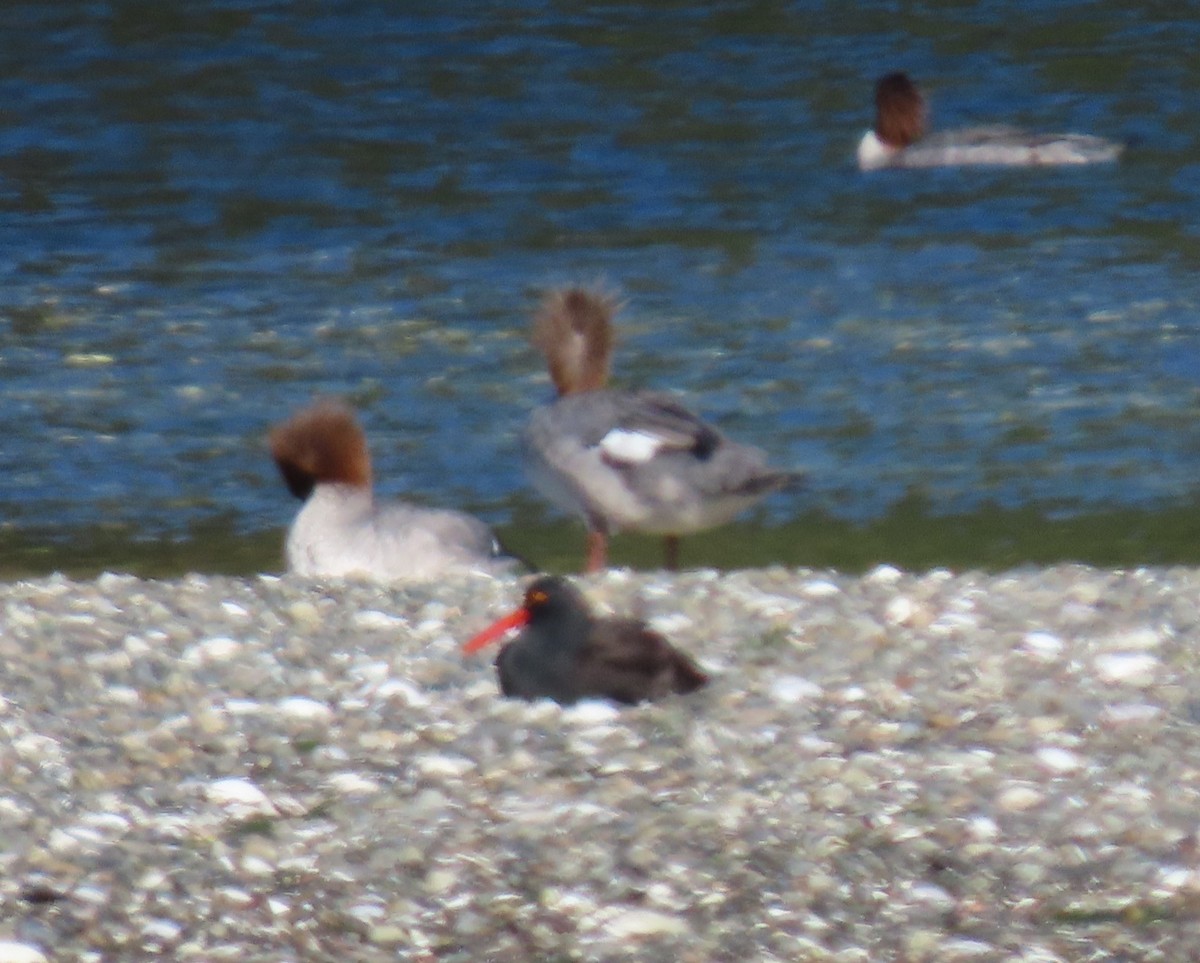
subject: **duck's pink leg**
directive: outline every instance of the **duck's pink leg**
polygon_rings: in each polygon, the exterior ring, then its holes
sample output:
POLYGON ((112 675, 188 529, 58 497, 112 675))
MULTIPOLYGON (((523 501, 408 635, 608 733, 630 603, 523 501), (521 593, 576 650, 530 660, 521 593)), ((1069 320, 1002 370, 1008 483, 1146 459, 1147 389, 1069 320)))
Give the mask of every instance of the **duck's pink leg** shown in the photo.
POLYGON ((607 534, 603 531, 589 529, 588 536, 588 551, 585 572, 595 572, 603 570, 607 565, 607 534))
POLYGON ((666 570, 677 571, 679 567, 680 547, 680 539, 678 535, 666 535, 664 538, 664 561, 666 570))

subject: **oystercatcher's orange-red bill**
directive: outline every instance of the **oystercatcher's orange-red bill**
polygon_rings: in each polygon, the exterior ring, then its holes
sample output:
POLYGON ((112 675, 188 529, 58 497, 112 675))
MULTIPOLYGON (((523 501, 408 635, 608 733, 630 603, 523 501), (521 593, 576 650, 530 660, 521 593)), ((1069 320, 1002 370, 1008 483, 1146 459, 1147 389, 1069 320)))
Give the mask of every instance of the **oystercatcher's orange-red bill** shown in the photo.
POLYGON ((478 651, 509 630, 521 627, 527 624, 529 620, 529 613, 523 607, 500 619, 482 631, 464 644, 463 651, 468 654, 478 651))

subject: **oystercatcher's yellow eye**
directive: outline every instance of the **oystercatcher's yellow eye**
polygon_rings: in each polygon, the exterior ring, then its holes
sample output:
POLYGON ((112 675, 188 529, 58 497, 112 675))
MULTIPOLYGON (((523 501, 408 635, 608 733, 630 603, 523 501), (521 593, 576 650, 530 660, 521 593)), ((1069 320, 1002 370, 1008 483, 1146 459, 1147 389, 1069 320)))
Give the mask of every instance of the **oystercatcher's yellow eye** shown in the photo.
POLYGON ((541 605, 548 603, 548 596, 546 592, 542 590, 533 590, 528 593, 527 604, 532 605, 541 605))

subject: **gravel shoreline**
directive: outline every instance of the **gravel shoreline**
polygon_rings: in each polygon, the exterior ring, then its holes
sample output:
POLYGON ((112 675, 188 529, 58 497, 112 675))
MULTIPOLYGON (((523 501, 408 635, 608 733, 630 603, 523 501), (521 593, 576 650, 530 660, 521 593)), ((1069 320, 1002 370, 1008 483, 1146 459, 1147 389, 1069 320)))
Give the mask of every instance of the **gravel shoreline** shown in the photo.
POLYGON ((55 960, 665 960, 1194 960, 1200 942, 1200 691, 1193 663, 1200 636, 1200 571, 1180 568, 1113 571, 1066 566, 992 574, 875 570, 862 577, 801 570, 607 574, 580 582, 597 609, 642 615, 715 676, 704 692, 628 710, 591 702, 569 709, 500 699, 490 658, 463 658, 458 645, 520 598, 520 580, 468 576, 438 585, 399 587, 193 576, 165 583, 112 574, 81 583, 58 577, 0 585, 0 962, 55 960))

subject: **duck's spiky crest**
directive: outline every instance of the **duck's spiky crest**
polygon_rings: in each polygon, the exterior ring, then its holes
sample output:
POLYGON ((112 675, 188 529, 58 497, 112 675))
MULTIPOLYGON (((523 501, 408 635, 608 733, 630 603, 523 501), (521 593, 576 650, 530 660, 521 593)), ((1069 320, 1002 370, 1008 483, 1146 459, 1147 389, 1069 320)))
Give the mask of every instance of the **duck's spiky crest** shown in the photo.
POLYGON ((371 482, 371 466, 366 437, 351 408, 337 399, 320 399, 271 430, 269 437, 270 452, 291 493, 302 500, 307 499, 316 485, 328 483, 341 483, 369 489, 371 482))
POLYGON ((612 319, 621 305, 614 294, 595 289, 573 286, 551 291, 543 299, 534 317, 532 341, 546 358, 551 378, 560 396, 603 388, 608 380, 613 344, 612 319))

